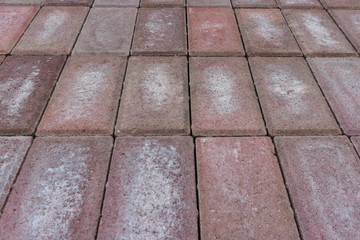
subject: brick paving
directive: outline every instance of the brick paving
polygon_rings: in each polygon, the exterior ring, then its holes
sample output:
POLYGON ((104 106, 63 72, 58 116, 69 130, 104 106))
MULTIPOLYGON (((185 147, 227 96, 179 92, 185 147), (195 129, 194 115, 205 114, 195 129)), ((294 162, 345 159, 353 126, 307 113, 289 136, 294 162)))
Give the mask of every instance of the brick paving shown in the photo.
POLYGON ((351 240, 360 239, 360 194, 360 57, 360 2, 355 0, 57 0, 0 0, 0 240, 55 239, 232 239, 295 239, 334 239, 351 240))

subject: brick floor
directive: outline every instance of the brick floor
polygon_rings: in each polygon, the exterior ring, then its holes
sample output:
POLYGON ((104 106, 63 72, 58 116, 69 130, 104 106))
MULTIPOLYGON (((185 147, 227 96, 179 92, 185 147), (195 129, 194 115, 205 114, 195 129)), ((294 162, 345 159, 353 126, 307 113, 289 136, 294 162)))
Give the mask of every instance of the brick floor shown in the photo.
POLYGON ((200 7, 204 8, 209 7, 213 7, 217 8, 222 7, 231 7, 231 3, 230 0, 188 0, 188 7, 200 7))
POLYGON ((93 0, 46 0, 45 3, 45 5, 65 6, 91 6, 93 2, 93 0))
POLYGON ((319 0, 281 0, 277 0, 280 8, 323 8, 319 1, 319 0))
POLYGON ((360 156, 360 136, 355 136, 357 137, 352 137, 351 140, 352 141, 354 146, 360 156))
POLYGON ((185 5, 185 0, 142 0, 141 3, 141 7, 184 7, 185 5))
POLYGON ((357 0, 320 0, 326 8, 339 8, 356 9, 360 9, 360 2, 357 0))
POLYGON ((2 63, 5 58, 5 56, 0 56, 0 65, 2 63))
POLYGON ((36 5, 40 6, 41 5, 46 1, 44 0, 0 0, 0 5, 4 5, 8 6, 15 5, 27 6, 36 5))
POLYGON ((277 4, 275 0, 232 0, 232 3, 234 7, 239 8, 237 7, 246 8, 276 8, 277 6, 277 4))
POLYGON ((122 1, 114 0, 95 0, 93 4, 93 7, 138 7, 139 5, 139 0, 120 0, 122 1))

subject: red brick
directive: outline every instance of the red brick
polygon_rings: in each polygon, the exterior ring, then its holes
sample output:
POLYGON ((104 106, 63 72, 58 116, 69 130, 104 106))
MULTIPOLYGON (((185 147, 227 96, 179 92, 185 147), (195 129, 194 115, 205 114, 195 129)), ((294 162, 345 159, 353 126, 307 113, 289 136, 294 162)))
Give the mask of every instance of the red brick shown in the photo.
POLYGON ((226 135, 265 135, 266 131, 253 85, 248 65, 245 58, 210 58, 190 58, 190 80, 192 120, 192 126, 193 134, 197 136, 226 135))
POLYGON ((84 7, 53 7, 49 6, 47 7, 43 7, 39 12, 12 52, 13 54, 22 55, 62 55, 69 54, 71 50, 84 21, 88 11, 88 8, 84 7))
POLYGON ((190 133, 188 93, 187 62, 185 57, 132 57, 129 61, 119 110, 119 114, 115 130, 117 135, 171 135, 175 134, 186 135, 190 133))
POLYGON ((134 55, 152 55, 156 54, 167 55, 184 55, 187 53, 186 32, 185 10, 181 8, 141 8, 139 11, 134 36, 131 53, 134 55))
POLYGON ((188 0, 188 7, 231 7, 231 4, 230 0, 188 0))
POLYGON ((37 5, 41 6, 46 1, 44 0, 0 0, 0 5, 10 6, 13 5, 17 5, 26 6, 37 5))
POLYGON ((32 139, 31 137, 0 137, 0 198, 0 211, 4 207, 5 201, 8 195, 21 165, 23 161, 27 151, 30 146, 32 139))
POLYGON ((360 188, 359 184, 360 178, 360 170, 359 159, 349 140, 344 136, 337 137, 280 137, 275 139, 278 154, 286 180, 286 184, 290 194, 297 219, 303 239, 340 239, 347 240, 360 239, 360 230, 359 232, 360 218, 359 212, 360 206, 360 188))
POLYGON ((136 137, 117 138, 110 170, 103 210, 99 230, 98 239, 197 239, 197 215, 195 181, 195 175, 192 137, 154 137, 150 138, 136 137))
POLYGON ((286 9, 285 8, 284 13, 289 25, 295 36, 303 52, 307 56, 314 56, 318 57, 325 56, 356 56, 357 54, 340 30, 330 17, 325 10, 318 10, 320 9, 310 10, 286 9))
POLYGON ((268 130, 271 135, 306 135, 341 134, 339 127, 305 61, 303 58, 251 58, 250 62, 253 75, 268 130))
POLYGON ((141 3, 141 7, 185 7, 185 0, 142 0, 141 3))
POLYGON ((93 4, 93 7, 138 7, 139 5, 139 0, 120 0, 122 1, 116 0, 95 0, 93 4))
POLYGON ((33 134, 42 114, 65 61, 65 57, 27 56, 8 56, 2 64, 0 68, 0 135, 28 135, 33 134))
POLYGON ((360 2, 357 0, 320 0, 326 8, 339 8, 356 9, 360 9, 360 2))
POLYGON ((228 8, 189 8, 188 11, 189 44, 189 54, 192 56, 243 56, 245 55, 235 17, 232 9, 228 8))
POLYGON ((294 38, 279 9, 237 9, 236 14, 238 18, 240 28, 243 35, 246 51, 249 56, 300 56, 302 55, 301 51, 294 38))
POLYGON ((274 149, 270 138, 265 137, 249 138, 196 138, 196 145, 198 180, 201 233, 201 239, 299 239, 294 218, 277 160, 274 154, 274 149))
POLYGON ((312 59, 308 59, 310 65, 328 101, 344 132, 349 135, 360 135, 360 62, 360 58, 314 58, 312 59))
POLYGON ((278 0, 278 3, 281 8, 323 8, 319 1, 317 0, 278 0))
POLYGON ((5 239, 19 240, 26 239, 94 239, 98 222, 103 193, 113 140, 111 137, 82 137, 62 138, 51 137, 47 138, 36 138, 24 163, 4 210, 0 223, 0 236, 5 239))
POLYGON ((274 0, 232 0, 232 5, 235 7, 239 7, 244 8, 242 7, 255 8, 276 8, 277 6, 276 1, 274 0))
POLYGON ((352 137, 351 140, 352 141, 354 146, 360 156, 360 136, 356 136, 358 137, 352 137))
POLYGON ((9 53, 23 33, 30 22, 36 13, 39 9, 39 7, 35 7, 13 6, 14 7, 9 6, 0 7, 0 54, 5 54, 9 53))
POLYGON ((63 6, 91 6, 93 1, 94 0, 46 0, 45 5, 63 6))

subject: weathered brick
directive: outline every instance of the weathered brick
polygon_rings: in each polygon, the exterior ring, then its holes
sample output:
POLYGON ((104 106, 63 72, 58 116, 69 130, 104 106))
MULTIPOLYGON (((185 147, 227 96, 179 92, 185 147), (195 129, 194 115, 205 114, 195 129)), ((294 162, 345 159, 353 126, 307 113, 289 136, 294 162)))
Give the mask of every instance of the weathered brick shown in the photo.
POLYGON ((357 54, 340 30, 330 17, 325 10, 315 9, 310 10, 286 9, 283 12, 303 52, 307 56, 314 56, 318 57, 325 56, 356 56, 357 54))
POLYGON ((280 137, 275 139, 278 154, 285 177, 287 187, 291 196, 292 202, 303 239, 327 239, 331 240, 340 239, 347 240, 360 239, 360 230, 359 232, 360 218, 359 212, 360 206, 359 198, 360 188, 359 184, 360 178, 360 170, 359 159, 348 138, 344 136, 337 137, 280 137))
POLYGON ((22 55, 62 55, 69 54, 83 23, 88 11, 88 7, 55 7, 50 6, 46 7, 43 7, 39 12, 12 52, 13 54, 22 55))
POLYGON ((135 22, 137 12, 136 8, 93 8, 90 13, 85 23, 75 47, 73 54, 78 55, 115 54, 125 56, 129 55, 129 53, 135 22))
POLYGON ((317 0, 278 0, 278 3, 281 8, 323 8, 319 1, 317 0))
POLYGON ((44 0, 0 0, 0 5, 10 6, 15 5, 27 6, 38 5, 44 5, 42 4, 46 1, 44 0))
POLYGON ((277 160, 274 154, 274 150, 270 137, 247 137, 245 138, 196 138, 196 147, 200 214, 201 234, 202 239, 295 239, 299 238, 294 218, 277 160))
POLYGON ((141 3, 141 7, 185 7, 185 0, 142 0, 141 3))
POLYGON ((351 135, 360 135, 360 58, 313 58, 308 60, 317 80, 325 95, 339 122, 341 127, 346 134, 351 135))
POLYGON ((178 134, 185 135, 190 133, 188 93, 187 62, 185 57, 132 57, 129 61, 119 110, 119 114, 116 127, 116 135, 169 135, 178 134))
POLYGON ((112 160, 99 230, 98 239, 197 239, 197 216, 193 146, 192 137, 173 137, 133 137, 117 138, 112 160))
POLYGON ((36 56, 8 56, 0 67, 0 135, 28 135, 33 134, 52 91, 66 58, 61 56, 56 57, 36 56))
POLYGON ((317 85, 307 64, 303 58, 251 58, 250 63, 255 83, 264 115, 267 127, 271 135, 306 135, 341 134, 339 127, 320 90, 317 85))
POLYGON ((243 56, 245 55, 235 17, 232 9, 228 8, 189 8, 188 11, 189 46, 189 54, 192 56, 243 56))
POLYGON ((188 7, 231 7, 231 4, 230 0, 188 0, 188 7))
POLYGON ((302 55, 301 51, 294 38, 279 9, 237 9, 236 12, 241 32, 244 40, 246 51, 249 56, 300 56, 302 55))
POLYGON ((5 54, 9 53, 23 33, 30 22, 36 13, 39 9, 39 7, 10 6, 0 7, 0 54, 5 54))
POLYGON ((253 85, 248 65, 245 58, 190 58, 190 79, 192 122, 192 128, 193 134, 197 136, 226 135, 265 135, 266 131, 253 85))
POLYGON ((352 141, 354 146, 360 156, 360 136, 355 136, 357 137, 352 137, 351 140, 352 141))
POLYGON ((186 33, 185 12, 183 8, 141 8, 139 11, 134 36, 131 52, 134 55, 151 55, 155 54, 168 55, 185 55, 187 52, 186 33))
POLYGON ((356 9, 360 9, 360 1, 356 0, 320 0, 326 8, 339 8, 356 9))
POLYGON ((93 0, 46 0, 45 5, 63 6, 91 6, 93 2, 93 0))
POLYGON ((4 210, 0 223, 0 236, 4 239, 20 240, 27 239, 94 239, 98 222, 103 193, 113 140, 111 137, 82 137, 62 138, 51 137, 47 138, 36 138, 27 156, 4 210))
POLYGON ((120 0, 122 1, 116 0, 95 0, 93 4, 93 7, 138 7, 139 5, 139 0, 120 0))
POLYGON ((232 0, 232 4, 234 7, 238 7, 245 8, 243 7, 254 8, 276 8, 277 6, 276 1, 274 0, 232 0))

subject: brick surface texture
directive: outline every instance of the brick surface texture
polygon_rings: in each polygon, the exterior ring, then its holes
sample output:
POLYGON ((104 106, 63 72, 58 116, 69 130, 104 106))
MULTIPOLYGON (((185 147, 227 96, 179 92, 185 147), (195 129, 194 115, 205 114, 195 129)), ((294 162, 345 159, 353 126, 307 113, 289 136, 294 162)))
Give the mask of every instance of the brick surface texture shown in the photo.
POLYGON ((357 0, 320 0, 326 8, 337 8, 354 9, 360 9, 360 2, 357 0))
POLYGON ((138 7, 139 5, 139 0, 120 0, 122 1, 116 0, 95 0, 93 4, 93 7, 138 7))
POLYGON ((276 1, 274 0, 232 0, 232 3, 234 7, 249 8, 276 8, 277 6, 276 1))
POLYGON ((277 0, 280 7, 283 8, 322 8, 322 5, 320 4, 319 0, 299 0, 301 1, 293 0, 277 0))

